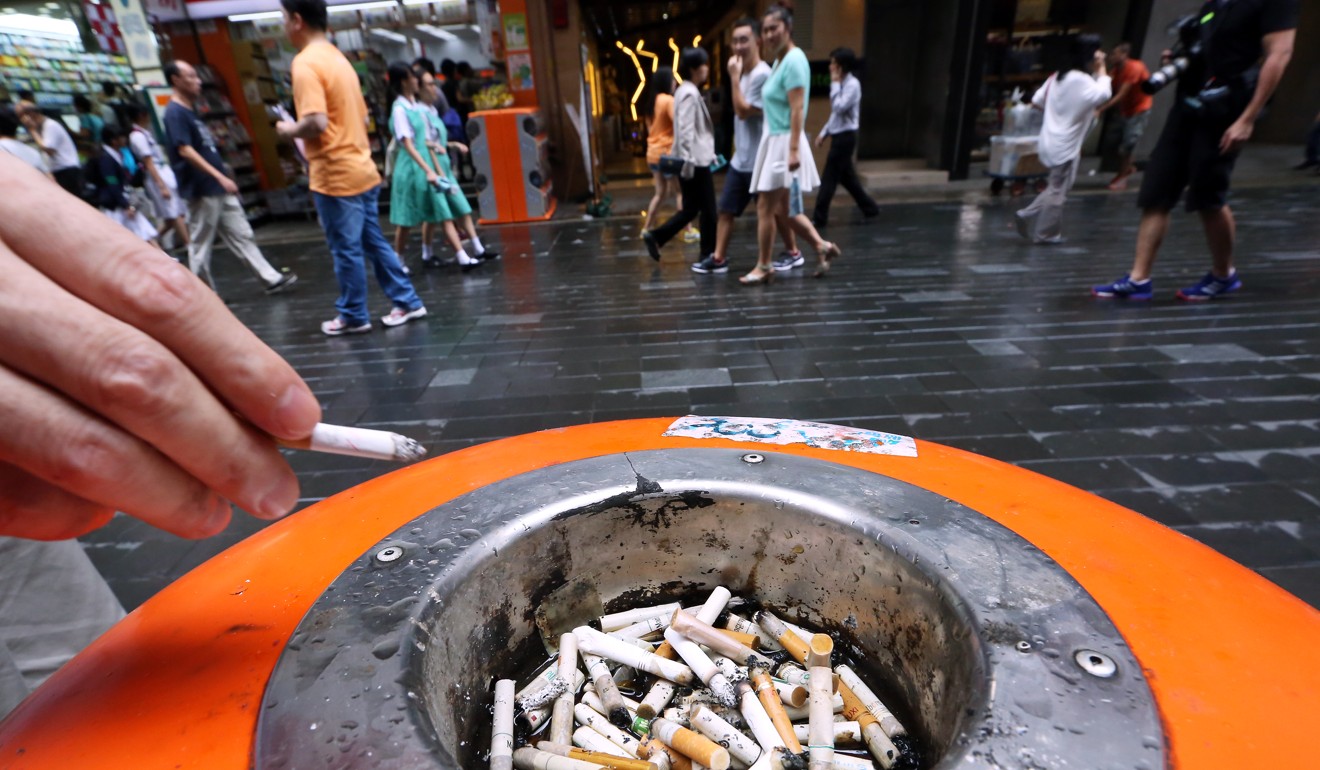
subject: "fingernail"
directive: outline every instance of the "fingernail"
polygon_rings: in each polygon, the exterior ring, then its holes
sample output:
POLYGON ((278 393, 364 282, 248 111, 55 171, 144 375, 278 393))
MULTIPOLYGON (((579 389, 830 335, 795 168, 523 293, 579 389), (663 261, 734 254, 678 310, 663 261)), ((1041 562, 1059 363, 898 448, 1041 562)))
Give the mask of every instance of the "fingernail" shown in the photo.
POLYGON ((227 499, 213 494, 206 518, 201 525, 203 538, 217 534, 228 526, 232 513, 231 503, 227 499))
POLYGON ((305 388, 297 384, 291 384, 286 388, 277 401, 273 418, 283 438, 296 438, 308 435, 320 418, 320 406, 305 388))
POLYGON ((258 504, 256 514, 263 518, 272 519, 279 518, 287 514, 296 505, 299 494, 299 486, 296 478, 290 473, 283 473, 275 485, 258 504))

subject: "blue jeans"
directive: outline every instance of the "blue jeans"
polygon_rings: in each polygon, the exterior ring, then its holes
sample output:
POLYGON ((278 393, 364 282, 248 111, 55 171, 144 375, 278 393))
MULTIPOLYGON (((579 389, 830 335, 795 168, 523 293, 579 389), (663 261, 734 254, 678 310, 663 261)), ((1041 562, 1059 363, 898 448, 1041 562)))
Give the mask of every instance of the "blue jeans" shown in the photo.
POLYGON ((342 292, 335 306, 347 325, 356 326, 370 322, 367 305, 365 257, 370 257, 380 287, 396 306, 410 311, 421 307, 423 303, 405 274, 398 256, 382 233, 379 222, 378 202, 379 186, 355 196, 340 197, 313 193, 315 202, 334 262, 334 270, 342 292))

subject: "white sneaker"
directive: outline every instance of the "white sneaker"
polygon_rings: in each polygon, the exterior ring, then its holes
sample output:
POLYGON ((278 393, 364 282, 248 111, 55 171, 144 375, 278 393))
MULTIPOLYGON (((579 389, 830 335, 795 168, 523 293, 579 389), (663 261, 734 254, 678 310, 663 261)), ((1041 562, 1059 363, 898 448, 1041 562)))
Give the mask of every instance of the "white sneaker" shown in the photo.
POLYGON ((396 307, 387 315, 381 318, 382 323, 388 327, 395 327, 406 323, 411 320, 423 317, 427 315, 427 310, 423 305, 411 311, 396 307))
POLYGON ((349 326, 342 317, 337 317, 321 324, 321 329, 324 334, 328 336, 341 336, 347 334, 361 334, 370 332, 372 327, 369 322, 365 324, 357 326, 349 326))

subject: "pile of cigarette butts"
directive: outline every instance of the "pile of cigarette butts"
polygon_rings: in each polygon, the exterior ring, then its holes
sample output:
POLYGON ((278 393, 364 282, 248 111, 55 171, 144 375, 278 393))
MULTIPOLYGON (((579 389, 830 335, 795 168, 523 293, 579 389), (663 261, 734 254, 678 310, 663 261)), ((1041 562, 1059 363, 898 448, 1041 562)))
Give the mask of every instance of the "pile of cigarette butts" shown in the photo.
POLYGON ((718 586, 701 606, 684 610, 678 603, 629 610, 600 617, 600 629, 582 624, 558 639, 558 654, 519 691, 514 680, 500 679, 495 684, 490 770, 690 770, 782 770, 874 770, 876 761, 882 769, 917 767, 917 753, 903 725, 848 665, 831 665, 834 641, 829 635, 813 633, 762 610, 751 619, 725 612, 731 603, 742 604, 726 589, 718 586), (522 747, 515 748, 515 711, 521 734, 530 736, 522 747), (620 691, 621 682, 634 695, 644 695, 639 702, 620 691), (657 648, 649 639, 664 638, 657 648))

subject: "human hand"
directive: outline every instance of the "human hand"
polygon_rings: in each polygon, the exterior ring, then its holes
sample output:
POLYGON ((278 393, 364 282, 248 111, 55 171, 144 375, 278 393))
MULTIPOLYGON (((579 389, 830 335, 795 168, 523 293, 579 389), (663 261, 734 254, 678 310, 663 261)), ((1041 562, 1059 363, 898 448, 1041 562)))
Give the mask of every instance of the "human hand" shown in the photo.
POLYGON ((1229 154, 1237 150, 1251 138, 1254 128, 1254 121, 1249 120, 1244 116, 1235 121, 1223 134, 1219 147, 1221 154, 1229 154))
POLYGON ((1101 72, 1105 70, 1106 66, 1106 60, 1107 56, 1103 50, 1098 50, 1093 54, 1092 67, 1093 72, 1101 72))
POLYGON ((166 186, 160 186, 159 189, 162 199, 167 200, 172 200, 173 194, 170 189, 166 186))
POLYGON ((276 132, 281 138, 288 139, 292 139, 296 127, 296 123, 286 120, 281 120, 276 122, 274 127, 276 132))
POLYGON ((67 539, 105 524, 117 509, 182 537, 216 534, 230 521, 230 501, 262 518, 276 518, 291 509, 298 497, 297 481, 268 435, 293 440, 307 437, 321 415, 317 400, 292 368, 230 314, 218 297, 185 268, 54 185, 39 183, 39 175, 20 161, 0 154, 0 177, 6 189, 25 189, 24 196, 0 196, 0 323, 6 342, 0 350, 0 534, 40 539, 67 539), (77 256, 95 252, 91 262, 77 256))
POLYGON ((843 78, 843 74, 842 69, 835 61, 831 60, 828 66, 830 78, 831 82, 841 82, 843 78))
POLYGON ((818 135, 814 141, 814 147, 819 148, 823 146, 825 139, 825 135, 823 134, 818 135))
POLYGON ((427 168, 425 172, 428 184, 433 185, 437 184, 439 177, 435 172, 427 168))
POLYGON ((682 179, 689 180, 693 178, 695 170, 695 167, 693 163, 689 161, 685 161, 680 172, 680 176, 682 179))
POLYGON ((735 55, 731 56, 727 64, 727 69, 730 76, 736 79, 740 77, 743 67, 743 65, 741 57, 735 55))
POLYGON ((460 153, 464 154, 468 154, 470 150, 466 144, 459 142, 451 142, 450 144, 456 148, 460 153))
POLYGON ((789 154, 788 165, 789 171, 797 171, 800 167, 799 152, 797 148, 790 148, 789 154))
POLYGON ((236 195, 239 193, 239 189, 235 181, 222 174, 217 179, 217 180, 226 194, 232 195, 236 195))

